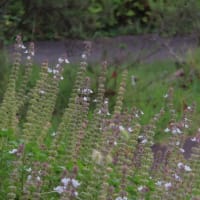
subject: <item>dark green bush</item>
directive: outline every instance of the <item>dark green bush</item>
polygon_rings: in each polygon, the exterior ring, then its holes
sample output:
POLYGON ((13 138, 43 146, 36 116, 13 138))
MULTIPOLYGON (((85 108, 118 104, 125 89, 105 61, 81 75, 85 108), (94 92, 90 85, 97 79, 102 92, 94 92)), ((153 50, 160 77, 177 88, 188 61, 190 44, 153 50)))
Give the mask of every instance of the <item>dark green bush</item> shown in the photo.
POLYGON ((0 43, 12 40, 13 36, 22 33, 24 37, 24 40, 31 40, 40 39, 44 40, 49 39, 78 38, 92 38, 102 36, 112 36, 126 34, 138 34, 148 32, 156 32, 169 35, 188 33, 196 31, 199 32, 200 22, 199 23, 200 3, 196 0, 179 0, 175 1, 167 0, 86 0, 82 1, 76 0, 28 0, 2 0, 0 4, 0 27, 1 31, 0 36, 0 43))
POLYGON ((143 23, 147 23, 147 13, 149 9, 147 0, 137 1, 139 0, 86 0, 82 1, 74 0, 61 0, 57 1, 51 0, 32 0, 28 1, 24 0, 9 0, 1 2, 0 6, 0 13, 2 16, 0 26, 2 32, 0 36, 2 40, 6 39, 9 40, 15 35, 21 31, 25 37, 24 40, 33 39, 57 39, 67 37, 83 38, 97 36, 105 34, 110 35, 116 34, 120 28, 126 31, 128 26, 132 26, 131 30, 136 31, 135 24, 136 22, 143 23))

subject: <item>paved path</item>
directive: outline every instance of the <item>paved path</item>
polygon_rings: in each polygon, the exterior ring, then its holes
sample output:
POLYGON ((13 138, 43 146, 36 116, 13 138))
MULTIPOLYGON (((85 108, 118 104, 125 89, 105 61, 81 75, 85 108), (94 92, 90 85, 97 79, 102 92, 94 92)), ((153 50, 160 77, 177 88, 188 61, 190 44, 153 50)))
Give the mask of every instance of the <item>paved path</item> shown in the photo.
MULTIPOLYGON (((197 46, 197 41, 195 37, 196 36, 165 38, 154 35, 145 35, 141 36, 121 36, 113 38, 105 38, 93 40, 91 41, 92 47, 91 55, 88 59, 88 61, 94 63, 98 63, 105 59, 109 62, 120 64, 125 61, 126 62, 151 62, 156 60, 177 59, 176 56, 184 57, 185 54, 189 49, 194 50, 197 46)), ((83 41, 79 40, 71 40, 67 39, 62 41, 45 41, 35 42, 36 52, 34 59, 36 63, 41 63, 44 59, 48 59, 51 64, 56 63, 58 57, 64 54, 68 54, 68 59, 73 63, 80 62, 82 53, 84 50, 84 45, 83 41)), ((12 51, 12 47, 7 48, 11 54, 12 51)))

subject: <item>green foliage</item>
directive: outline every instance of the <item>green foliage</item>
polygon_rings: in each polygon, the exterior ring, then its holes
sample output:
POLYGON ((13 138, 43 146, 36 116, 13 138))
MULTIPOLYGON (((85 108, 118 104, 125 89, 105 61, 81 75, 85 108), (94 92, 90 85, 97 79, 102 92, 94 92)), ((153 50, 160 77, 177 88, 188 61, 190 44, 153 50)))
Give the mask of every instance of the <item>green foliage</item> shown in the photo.
POLYGON ((48 1, 46 0, 35 0, 27 1, 21 0, 17 1, 13 0, 3 1, 3 2, 0 6, 0 12, 2 17, 0 23, 1 32, 0 35, 0 41, 4 42, 12 40, 12 34, 16 34, 23 33, 24 40, 47 39, 59 39, 67 37, 80 38, 96 37, 102 35, 117 35, 121 33, 124 34, 137 33, 137 25, 147 24, 149 8, 147 0, 140 1, 128 0, 130 1, 116 0, 86 0, 82 1, 74 0, 60 0, 56 2, 53 0, 48 1), (48 18, 48 24, 46 21, 48 18))
POLYGON ((154 24, 159 33, 166 35, 184 34, 193 33, 198 33, 200 28, 200 23, 199 19, 200 13, 200 5, 199 1, 193 0, 180 0, 174 1, 166 0, 149 0, 149 5, 151 9, 151 13, 150 14, 154 24))

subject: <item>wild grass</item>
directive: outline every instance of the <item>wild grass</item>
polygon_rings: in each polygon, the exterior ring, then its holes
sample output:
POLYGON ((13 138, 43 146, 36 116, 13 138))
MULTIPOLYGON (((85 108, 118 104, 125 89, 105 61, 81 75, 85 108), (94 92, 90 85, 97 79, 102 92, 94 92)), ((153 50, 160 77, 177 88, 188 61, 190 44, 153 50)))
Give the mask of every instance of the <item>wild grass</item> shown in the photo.
POLYGON ((105 60, 100 66, 91 66, 86 62, 90 52, 87 46, 80 66, 70 65, 66 57, 60 57, 56 66, 51 67, 45 60, 40 67, 33 65, 34 45, 30 44, 29 48, 25 47, 18 35, 16 43, 16 52, 13 57, 14 63, 9 73, 9 77, 5 88, 5 84, 1 84, 4 95, 1 102, 0 111, 0 189, 1 199, 11 200, 22 199, 61 199, 104 200, 181 199, 200 199, 199 180, 199 133, 198 121, 199 101, 199 83, 198 68, 192 67, 190 59, 178 69, 173 62, 146 64, 138 66, 126 65, 124 67, 108 66, 105 60), (183 145, 189 135, 194 145, 189 159, 185 158, 183 145), (165 145, 166 150, 153 152, 151 147, 158 141, 165 145), (24 52, 26 58, 22 65, 21 59, 24 52), (181 76, 179 73, 180 69, 184 71, 181 76))

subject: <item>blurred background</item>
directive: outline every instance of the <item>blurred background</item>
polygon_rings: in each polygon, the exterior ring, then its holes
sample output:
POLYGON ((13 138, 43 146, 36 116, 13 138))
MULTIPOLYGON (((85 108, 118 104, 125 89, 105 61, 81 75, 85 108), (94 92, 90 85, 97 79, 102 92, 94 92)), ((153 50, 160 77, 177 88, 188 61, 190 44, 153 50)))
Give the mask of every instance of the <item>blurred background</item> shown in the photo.
POLYGON ((10 43, 18 33, 22 33, 24 41, 37 40, 59 40, 64 38, 89 39, 108 36, 129 35, 133 35, 149 33, 155 33, 168 36, 190 34, 199 34, 200 26, 200 0, 178 0, 174 1, 170 0, 56 0, 0 0, 0 41, 1 45, 10 43))

